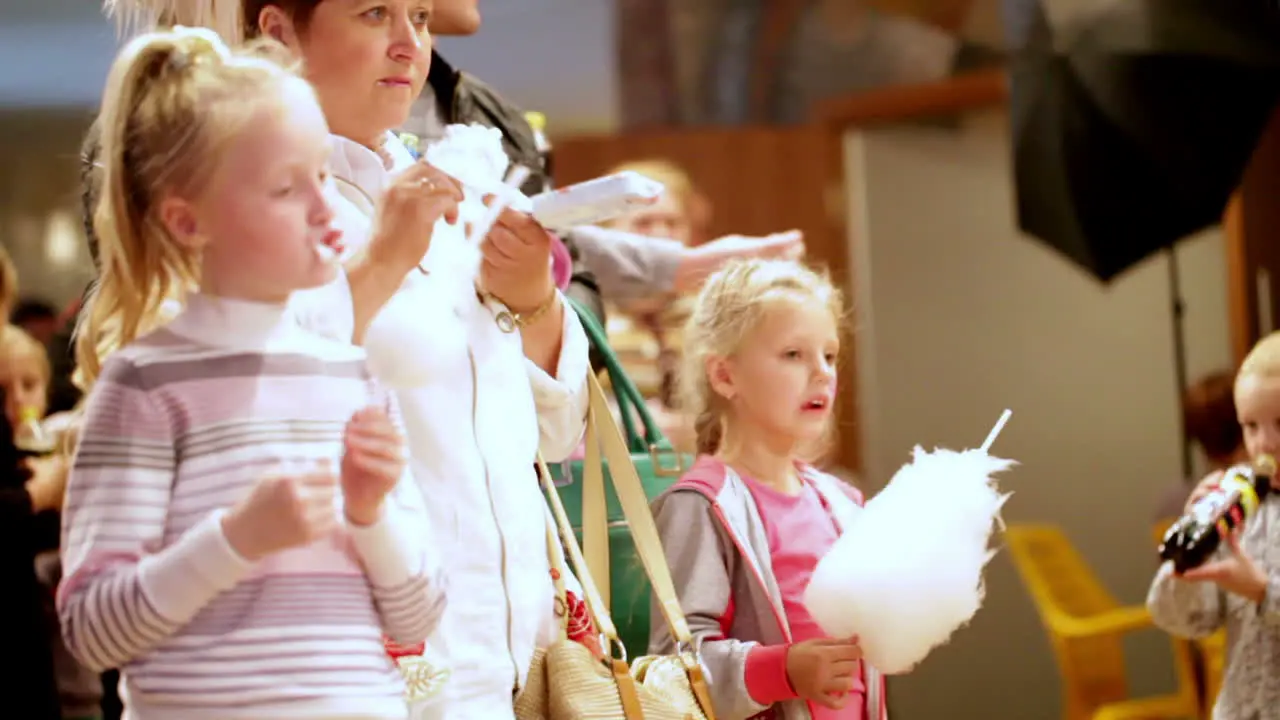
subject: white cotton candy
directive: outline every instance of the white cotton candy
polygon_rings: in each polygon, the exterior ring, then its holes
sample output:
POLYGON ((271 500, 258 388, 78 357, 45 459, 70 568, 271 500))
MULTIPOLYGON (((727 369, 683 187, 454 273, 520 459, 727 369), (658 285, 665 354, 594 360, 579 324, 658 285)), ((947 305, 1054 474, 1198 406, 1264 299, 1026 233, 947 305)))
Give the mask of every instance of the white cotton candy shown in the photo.
POLYGON ((463 203, 464 221, 473 222, 484 214, 483 197, 487 195, 498 195, 507 198, 509 207, 524 212, 532 212, 532 201, 517 189, 504 185, 510 163, 502 144, 502 135, 499 130, 477 124, 446 126, 443 137, 429 146, 423 155, 429 163, 463 183, 466 198, 463 203))
POLYGON ((494 192, 496 187, 502 183, 509 165, 509 160, 502 146, 502 133, 498 129, 476 124, 455 124, 445 127, 443 137, 427 146, 424 157, 430 164, 457 179, 464 184, 482 192, 494 192))
POLYGON ((992 457, 982 450, 959 452, 943 449, 927 452, 916 446, 912 462, 902 467, 876 497, 850 522, 833 548, 817 565, 804 597, 808 611, 830 637, 859 637, 866 661, 883 673, 896 674, 910 670, 972 618, 983 600, 982 570, 993 553, 988 547, 990 534, 1008 495, 999 493, 991 476, 1012 466, 1013 461, 992 457))
POLYGON ((465 229, 481 222, 487 211, 483 198, 490 194, 503 195, 513 209, 529 212, 533 204, 519 190, 503 184, 509 163, 502 145, 502 133, 494 128, 473 124, 446 126, 443 137, 427 147, 423 156, 430 164, 463 183, 464 199, 459 205, 459 221, 451 224, 442 219, 434 227, 429 249, 421 264, 425 274, 414 271, 369 326, 364 343, 372 372, 390 386, 400 388, 417 387, 450 374, 450 359, 466 356, 465 317, 475 305, 475 283, 481 263, 480 247, 468 240, 465 229))

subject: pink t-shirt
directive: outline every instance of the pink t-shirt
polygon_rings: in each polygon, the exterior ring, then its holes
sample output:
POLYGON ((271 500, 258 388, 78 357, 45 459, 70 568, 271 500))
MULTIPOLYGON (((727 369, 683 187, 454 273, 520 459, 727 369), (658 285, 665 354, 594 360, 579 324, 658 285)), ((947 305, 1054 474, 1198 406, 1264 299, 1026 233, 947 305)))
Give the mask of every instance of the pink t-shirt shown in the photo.
MULTIPOLYGON (((773 572, 778 584, 784 609, 794 642, 827 637, 805 608, 803 596, 816 565, 840 536, 838 528, 820 493, 807 481, 798 495, 789 495, 743 475, 760 512, 768 538, 773 572)), ((841 710, 832 710, 810 703, 810 710, 814 720, 864 720, 865 686, 859 668, 850 702, 841 710)))

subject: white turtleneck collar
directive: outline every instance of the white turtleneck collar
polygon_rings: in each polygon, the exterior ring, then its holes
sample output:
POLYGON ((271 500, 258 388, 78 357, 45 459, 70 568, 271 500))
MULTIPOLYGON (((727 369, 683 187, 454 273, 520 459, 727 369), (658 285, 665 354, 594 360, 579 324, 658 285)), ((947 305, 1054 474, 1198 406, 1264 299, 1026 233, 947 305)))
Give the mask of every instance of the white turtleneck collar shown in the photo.
POLYGON ((231 349, 264 350, 297 333, 297 323, 289 312, 287 304, 264 303, 214 296, 202 293, 197 293, 187 298, 185 308, 167 327, 169 331, 208 346, 231 349))

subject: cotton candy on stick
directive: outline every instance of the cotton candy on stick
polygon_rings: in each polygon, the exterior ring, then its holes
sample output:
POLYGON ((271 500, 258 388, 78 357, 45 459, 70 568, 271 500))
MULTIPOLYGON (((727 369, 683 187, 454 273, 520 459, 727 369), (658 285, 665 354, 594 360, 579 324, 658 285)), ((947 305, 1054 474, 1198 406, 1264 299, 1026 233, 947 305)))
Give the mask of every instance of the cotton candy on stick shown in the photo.
POLYGON ((845 528, 841 537, 817 566, 804 596, 808 611, 830 637, 858 637, 866 660, 883 673, 906 673, 972 618, 983 600, 982 570, 993 554, 988 547, 990 535, 1007 495, 999 493, 992 475, 1012 467, 1013 461, 992 457, 987 452, 1011 414, 1007 409, 981 448, 959 452, 940 448, 928 453, 917 445, 912 458, 845 528))
POLYGON ((406 285, 386 304, 367 330, 364 343, 372 371, 387 385, 398 388, 418 387, 428 383, 450 353, 465 348, 465 341, 451 317, 459 304, 473 297, 481 262, 480 244, 506 206, 527 211, 530 202, 517 190, 530 173, 527 168, 515 166, 501 182, 501 175, 508 162, 501 145, 501 133, 478 126, 450 126, 444 139, 428 148, 425 159, 463 184, 465 198, 459 205, 459 223, 451 224, 442 219, 435 225, 425 264, 431 273, 431 281, 406 285), (491 205, 485 206, 483 196, 491 193, 496 196, 491 205), (433 312, 446 316, 433 318, 433 312))

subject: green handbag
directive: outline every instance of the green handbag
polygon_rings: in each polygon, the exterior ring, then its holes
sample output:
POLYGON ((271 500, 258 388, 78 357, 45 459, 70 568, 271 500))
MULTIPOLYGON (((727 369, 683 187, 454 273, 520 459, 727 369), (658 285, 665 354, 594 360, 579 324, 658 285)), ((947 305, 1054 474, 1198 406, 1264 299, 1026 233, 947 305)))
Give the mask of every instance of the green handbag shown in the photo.
MULTIPOLYGON (((599 448, 587 447, 587 458, 559 463, 551 469, 558 493, 575 533, 583 545, 583 551, 629 656, 638 658, 648 652, 652 588, 636 553, 634 541, 611 482, 604 483, 604 497, 593 500, 589 493, 584 497, 583 471, 587 463, 601 463, 607 474, 607 463, 602 463, 599 448), (607 538, 597 537, 592 528, 602 527, 600 523, 584 525, 584 510, 595 513, 601 505, 606 509, 607 538)), ((623 433, 647 497, 652 500, 673 484, 690 464, 691 458, 676 453, 658 428, 641 395, 608 343, 606 334, 595 315, 571 298, 570 304, 578 315, 592 347, 602 357, 621 416, 623 433)))

